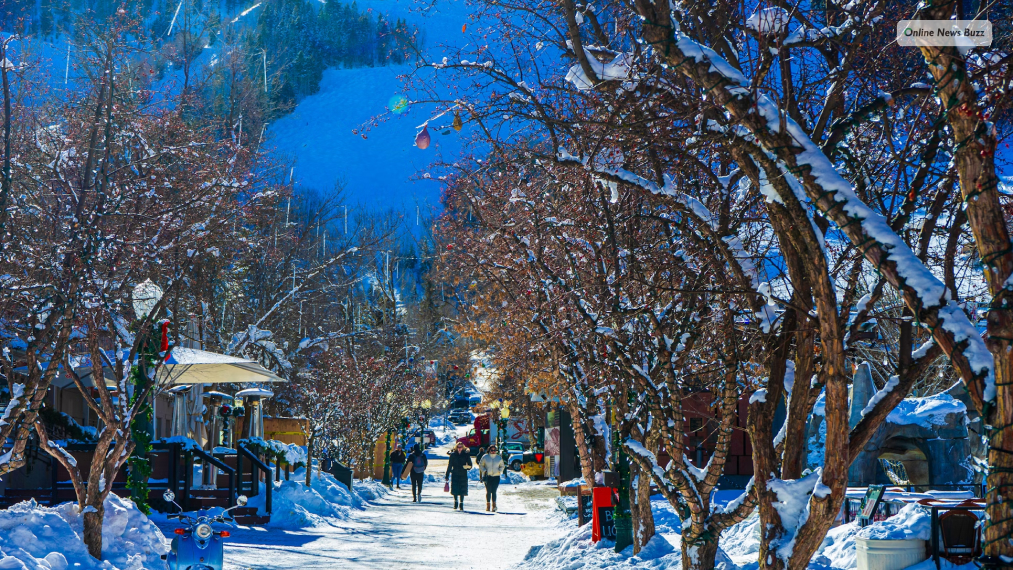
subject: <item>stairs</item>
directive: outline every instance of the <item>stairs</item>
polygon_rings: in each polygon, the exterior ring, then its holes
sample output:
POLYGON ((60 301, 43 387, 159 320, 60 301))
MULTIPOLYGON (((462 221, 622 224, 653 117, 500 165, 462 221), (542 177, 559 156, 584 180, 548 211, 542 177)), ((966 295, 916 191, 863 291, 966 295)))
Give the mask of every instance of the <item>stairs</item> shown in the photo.
POLYGON ((259 515, 256 508, 252 507, 238 507, 232 511, 233 516, 237 524, 248 526, 256 526, 263 525, 270 521, 270 516, 259 515))
POLYGON ((188 505, 190 509, 205 509, 215 507, 228 508, 229 497, 228 488, 223 489, 192 489, 190 493, 189 503, 188 505))

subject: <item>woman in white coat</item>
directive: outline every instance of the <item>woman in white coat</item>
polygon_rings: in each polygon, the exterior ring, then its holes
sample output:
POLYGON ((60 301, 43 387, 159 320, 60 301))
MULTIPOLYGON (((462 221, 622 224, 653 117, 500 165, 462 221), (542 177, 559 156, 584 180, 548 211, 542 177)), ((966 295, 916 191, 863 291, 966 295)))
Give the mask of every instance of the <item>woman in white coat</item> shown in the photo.
POLYGON ((497 490, 500 482, 500 477, 505 470, 505 463, 501 455, 499 454, 497 446, 493 443, 490 447, 479 463, 480 476, 486 487, 487 511, 496 511, 497 490))

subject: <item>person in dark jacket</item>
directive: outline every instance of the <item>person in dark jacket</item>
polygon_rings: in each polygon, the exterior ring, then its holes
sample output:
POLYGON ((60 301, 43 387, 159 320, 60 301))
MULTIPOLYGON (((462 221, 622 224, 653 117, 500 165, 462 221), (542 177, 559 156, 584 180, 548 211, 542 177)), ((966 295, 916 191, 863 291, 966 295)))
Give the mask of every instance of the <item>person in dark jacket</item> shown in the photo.
POLYGON ((407 464, 412 485, 413 502, 421 502, 421 492, 426 468, 428 465, 428 460, 426 456, 422 451, 420 445, 416 444, 413 449, 412 453, 407 457, 407 464))
POLYGON ((445 480, 450 480, 451 492, 454 496, 454 508, 463 511, 463 502, 464 498, 468 493, 468 475, 467 471, 473 466, 468 450, 463 443, 458 442, 454 450, 450 455, 445 480))
POLYGON ((482 459, 486 452, 484 447, 480 447, 477 454, 475 458, 475 463, 478 464, 482 459))
POLYGON ((400 444, 396 444, 395 449, 390 455, 391 471, 392 477, 397 486, 400 490, 400 483, 404 466, 407 460, 407 456, 400 444))

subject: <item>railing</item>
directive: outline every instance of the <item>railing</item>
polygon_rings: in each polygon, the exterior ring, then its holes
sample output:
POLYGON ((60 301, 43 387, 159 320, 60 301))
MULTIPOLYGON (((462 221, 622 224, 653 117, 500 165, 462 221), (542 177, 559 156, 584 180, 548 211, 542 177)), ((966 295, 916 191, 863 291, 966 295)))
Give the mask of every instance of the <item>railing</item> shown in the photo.
MULTIPOLYGON (((229 492, 228 501, 228 507, 235 507, 236 489, 236 470, 226 464, 213 456, 202 449, 193 449, 192 453, 204 460, 204 465, 206 470, 208 463, 223 471, 227 474, 229 482, 228 485, 229 492)), ((192 474, 192 468, 187 472, 192 474)))
MULTIPOLYGON (((938 491, 972 491, 978 499, 982 497, 983 484, 972 484, 912 485, 889 485, 886 490, 887 494, 901 488, 904 492, 917 493, 926 493, 926 491, 915 490, 920 488, 938 491)), ((903 501, 894 499, 884 498, 880 503, 870 518, 871 522, 881 521, 897 514, 911 500, 903 501)), ((863 497, 846 497, 842 509, 843 524, 850 523, 856 519, 860 510, 863 497)))
POLYGON ((918 493, 922 493, 933 490, 946 491, 969 491, 973 492, 976 498, 984 498, 985 481, 981 483, 949 484, 917 485, 896 485, 890 484, 887 488, 901 488, 908 492, 918 493))
POLYGON ((259 476, 257 472, 258 469, 264 473, 266 482, 265 487, 266 491, 265 506, 265 510, 269 515, 272 511, 272 502, 273 476, 271 468, 261 460, 243 444, 241 442, 237 447, 237 471, 239 474, 239 492, 243 491, 244 483, 242 479, 243 471, 242 465, 244 456, 250 460, 252 468, 251 471, 251 489, 249 494, 254 497, 259 491, 259 476))
POLYGON ((237 493, 236 478, 237 470, 199 448, 192 447, 184 451, 182 444, 178 443, 156 443, 152 443, 152 450, 165 450, 170 453, 169 462, 168 483, 167 487, 178 496, 181 508, 185 511, 189 511, 189 502, 192 486, 194 456, 201 458, 205 465, 211 464, 225 472, 229 479, 229 490, 228 507, 234 506, 237 493), (183 467, 183 476, 181 482, 179 470, 181 463, 183 467))

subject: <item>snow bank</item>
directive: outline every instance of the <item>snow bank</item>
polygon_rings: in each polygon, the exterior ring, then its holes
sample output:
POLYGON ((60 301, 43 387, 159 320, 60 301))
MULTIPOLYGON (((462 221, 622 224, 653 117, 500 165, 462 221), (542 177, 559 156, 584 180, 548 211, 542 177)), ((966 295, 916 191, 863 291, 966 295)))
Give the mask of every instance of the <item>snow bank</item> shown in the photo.
POLYGON ((248 444, 251 449, 261 449, 268 450, 282 457, 290 465, 296 465, 300 464, 305 465, 307 457, 306 447, 293 444, 288 444, 275 440, 265 440, 261 438, 249 438, 242 441, 248 444))
MULTIPOLYGON (((314 471, 311 486, 305 486, 305 469, 300 468, 293 473, 291 480, 274 482, 271 521, 265 526, 283 528, 303 528, 328 524, 327 518, 348 519, 351 511, 363 509, 367 501, 376 499, 387 492, 380 483, 372 481, 354 481, 352 492, 327 472, 314 471)), ((265 483, 261 483, 260 494, 250 498, 248 505, 264 511, 266 496, 265 483)))
MULTIPOLYGON (((681 523, 673 508, 658 495, 650 500, 656 527, 656 535, 637 556, 633 556, 631 547, 618 554, 614 552, 614 542, 605 539, 596 544, 591 542, 591 524, 576 528, 576 514, 569 518, 557 511, 549 515, 557 526, 565 529, 565 536, 544 545, 532 547, 519 568, 542 568, 550 570, 612 568, 642 568, 660 570, 676 570, 681 568, 680 535, 681 523)), ((809 565, 809 570, 852 570, 857 568, 856 538, 889 539, 930 539, 930 514, 915 504, 908 504, 895 516, 862 529, 853 523, 831 529, 809 565)), ((756 570, 760 544, 760 520, 755 510, 747 519, 721 532, 719 551, 715 567, 724 570, 756 570)), ((721 505, 741 492, 726 490, 715 495, 714 504, 721 505)), ((907 570, 932 570, 919 565, 907 570)), ((943 566, 943 568, 964 570, 963 566, 943 566)))
MULTIPOLYGON (((671 505, 658 494, 651 499, 652 512, 655 520, 656 534, 635 557, 631 546, 620 553, 614 552, 614 541, 603 540, 595 544, 591 542, 592 524, 576 527, 576 515, 566 518, 559 510, 548 516, 555 518, 555 524, 566 529, 566 535, 545 545, 532 547, 519 568, 558 570, 577 568, 589 569, 606 568, 631 568, 661 570, 676 570, 681 568, 681 538, 680 534, 681 522, 671 505)), ((720 570, 736 570, 740 568, 724 551, 719 551, 715 567, 720 570)), ((746 557, 745 564, 755 568, 759 540, 754 538, 755 548, 751 557, 746 557)), ((738 539, 755 531, 756 521, 750 521, 753 531, 747 530, 745 525, 737 526, 738 539)), ((715 496, 715 502, 723 504, 729 497, 738 496, 738 491, 722 492, 720 497, 715 496)), ((723 533, 722 542, 727 538, 723 533)))
MULTIPOLYGON (((633 556, 631 546, 620 553, 614 552, 614 541, 602 540, 597 543, 591 543, 592 524, 587 524, 582 527, 574 528, 561 538, 540 546, 531 547, 523 562, 516 568, 525 568, 551 570, 568 570, 572 568, 606 568, 675 569, 681 567, 680 538, 678 534, 655 535, 638 555, 633 556)), ((725 559, 725 566, 718 564, 718 568, 733 569, 725 559)))
POLYGON ((169 543, 155 524, 148 520, 130 500, 111 495, 105 502, 105 513, 103 525, 103 562, 90 557, 82 540, 83 522, 76 503, 64 503, 52 508, 40 506, 32 500, 20 503, 0 512, 0 568, 28 570, 64 570, 68 568, 114 570, 162 570, 165 566, 160 556, 169 551, 169 543))

